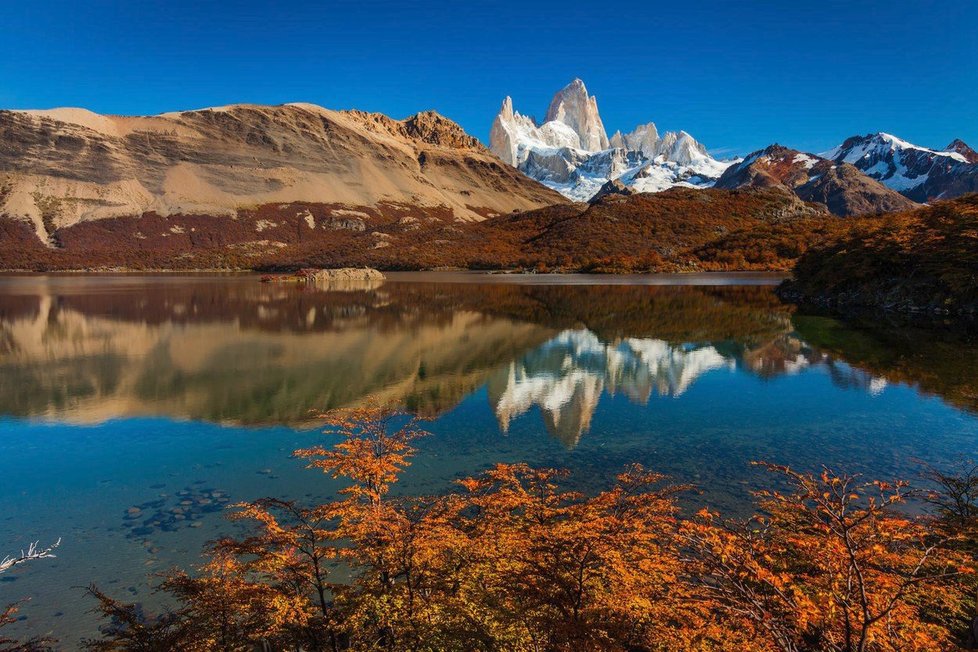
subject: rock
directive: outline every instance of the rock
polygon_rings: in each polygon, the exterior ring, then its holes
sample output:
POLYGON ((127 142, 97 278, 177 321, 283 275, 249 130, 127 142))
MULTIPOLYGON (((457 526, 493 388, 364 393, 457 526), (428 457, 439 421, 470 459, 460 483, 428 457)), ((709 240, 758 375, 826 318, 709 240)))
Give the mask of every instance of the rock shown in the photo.
POLYGON ((366 268, 343 268, 327 269, 307 268, 301 269, 292 275, 263 275, 260 280, 264 283, 281 282, 304 283, 310 284, 315 283, 343 283, 352 281, 361 282, 376 282, 385 280, 385 275, 376 269, 366 268))
POLYGON ((546 116, 546 122, 556 121, 568 125, 579 137, 579 148, 593 152, 609 148, 609 141, 603 124, 599 115, 596 98, 589 95, 582 80, 574 79, 571 83, 559 91, 552 100, 546 116))
POLYGON ((589 203, 594 203, 607 196, 614 195, 626 196, 635 194, 634 190, 626 185, 619 179, 613 179, 602 186, 600 190, 589 201, 589 203))
POLYGON ((333 281, 338 280, 348 281, 350 280, 357 281, 385 280, 386 276, 376 269, 368 268, 339 268, 337 269, 308 269, 300 270, 297 275, 306 277, 307 282, 333 281))

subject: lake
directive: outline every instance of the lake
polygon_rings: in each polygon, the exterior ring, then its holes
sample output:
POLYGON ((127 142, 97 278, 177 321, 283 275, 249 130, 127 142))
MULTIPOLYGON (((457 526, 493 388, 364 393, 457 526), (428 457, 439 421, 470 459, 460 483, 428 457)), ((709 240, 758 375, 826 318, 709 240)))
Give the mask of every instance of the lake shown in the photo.
POLYGON ((761 274, 618 277, 425 273, 391 275, 384 283, 320 288, 260 283, 255 275, 0 275, 0 558, 34 541, 64 540, 56 558, 33 562, 0 577, 0 605, 30 596, 19 631, 54 634, 69 648, 97 631, 83 587, 93 582, 117 597, 158 607, 150 590, 155 572, 196 563, 207 540, 242 531, 222 514, 229 503, 267 496, 314 500, 332 496, 338 485, 292 458, 291 451, 322 441, 315 411, 376 401, 391 402, 431 420, 400 492, 444 492, 455 480, 504 461, 568 468, 574 485, 586 492, 606 487, 620 468, 635 461, 698 488, 683 500, 690 509, 707 504, 733 516, 750 512, 751 490, 771 482, 751 461, 765 460, 814 471, 825 465, 883 479, 914 478, 924 464, 941 465, 978 454, 978 348, 972 324, 922 323, 874 315, 844 321, 783 305, 772 292, 779 277, 761 274))

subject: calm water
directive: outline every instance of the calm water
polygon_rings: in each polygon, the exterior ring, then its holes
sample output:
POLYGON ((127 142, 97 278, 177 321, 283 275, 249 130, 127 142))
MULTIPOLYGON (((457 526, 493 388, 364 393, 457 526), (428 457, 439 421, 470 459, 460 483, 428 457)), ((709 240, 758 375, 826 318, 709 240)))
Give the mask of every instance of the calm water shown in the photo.
POLYGON ((710 504, 732 514, 744 513, 761 476, 748 462, 759 458, 813 470, 825 464, 882 477, 913 477, 922 462, 939 464, 978 452, 978 346, 966 327, 927 328, 876 318, 847 324, 825 316, 797 314, 774 298, 771 277, 503 277, 403 274, 375 287, 317 289, 259 284, 255 276, 0 277, 0 557, 34 540, 64 539, 57 559, 36 562, 0 577, 0 604, 31 596, 23 628, 57 635, 70 647, 95 628, 81 587, 93 581, 117 596, 156 605, 148 588, 156 571, 194 564, 205 541, 236 530, 222 515, 224 503, 267 496, 316 499, 330 496, 337 487, 289 457, 292 451, 320 440, 311 410, 353 405, 373 395, 432 418, 421 452, 405 478, 402 491, 435 492, 498 461, 568 467, 582 490, 602 488, 622 466, 634 460, 701 488, 688 504, 710 504))

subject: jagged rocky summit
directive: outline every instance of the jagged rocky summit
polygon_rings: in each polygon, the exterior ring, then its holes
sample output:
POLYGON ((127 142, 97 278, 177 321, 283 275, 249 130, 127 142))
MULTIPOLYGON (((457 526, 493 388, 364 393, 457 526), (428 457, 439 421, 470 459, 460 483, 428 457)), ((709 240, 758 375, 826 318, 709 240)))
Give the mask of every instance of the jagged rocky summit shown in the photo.
POLYGON ((956 139, 941 151, 919 146, 887 133, 879 133, 850 137, 839 146, 820 155, 824 158, 852 165, 889 188, 916 202, 926 202, 957 197, 972 192, 978 192, 978 153, 961 140, 956 139))
POLYGON ((715 184, 717 188, 731 190, 748 187, 777 188, 793 193, 802 201, 823 204, 834 214, 844 216, 870 214, 913 209, 917 204, 848 163, 835 161, 775 144, 750 154, 741 161, 729 167, 715 184))
POLYGON ((673 186, 710 187, 734 161, 719 161, 710 156, 705 147, 684 131, 659 133, 654 123, 641 125, 625 135, 618 130, 609 138, 599 114, 596 99, 590 95, 581 79, 576 79, 554 96, 543 122, 538 124, 532 117, 515 112, 511 98, 506 98, 492 126, 490 137, 490 149, 501 159, 529 176, 577 201, 587 201, 594 197, 607 182, 615 180, 637 192, 657 192, 673 186))

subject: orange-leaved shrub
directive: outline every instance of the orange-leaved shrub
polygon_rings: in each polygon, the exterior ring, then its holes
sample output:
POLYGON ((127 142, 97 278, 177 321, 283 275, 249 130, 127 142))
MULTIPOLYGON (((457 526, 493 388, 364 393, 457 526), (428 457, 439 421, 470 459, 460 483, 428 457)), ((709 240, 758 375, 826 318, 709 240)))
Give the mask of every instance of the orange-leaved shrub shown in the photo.
MULTIPOLYGON (((918 497, 905 483, 862 482, 858 477, 825 471, 817 476, 767 464, 785 490, 757 492, 757 516, 746 521, 730 521, 707 509, 685 518, 676 500, 684 489, 637 465, 624 469, 608 488, 590 497, 564 488, 565 472, 499 463, 480 475, 460 480, 457 489, 438 496, 406 496, 390 491, 415 453, 414 440, 426 434, 413 417, 374 407, 327 413, 328 432, 341 437, 339 443, 296 451, 310 466, 347 482, 336 500, 309 508, 275 498, 236 505, 235 518, 256 522, 252 537, 215 541, 204 565, 193 573, 174 572, 159 587, 175 599, 179 608, 155 619, 92 588, 111 624, 87 647, 99 650, 434 650, 619 651, 741 650, 762 652, 924 650, 954 650, 965 644, 974 605, 969 596, 974 558, 963 541, 967 531, 945 512, 915 515, 908 508, 918 497)), ((923 497, 936 502, 945 494, 940 487, 923 497)))

